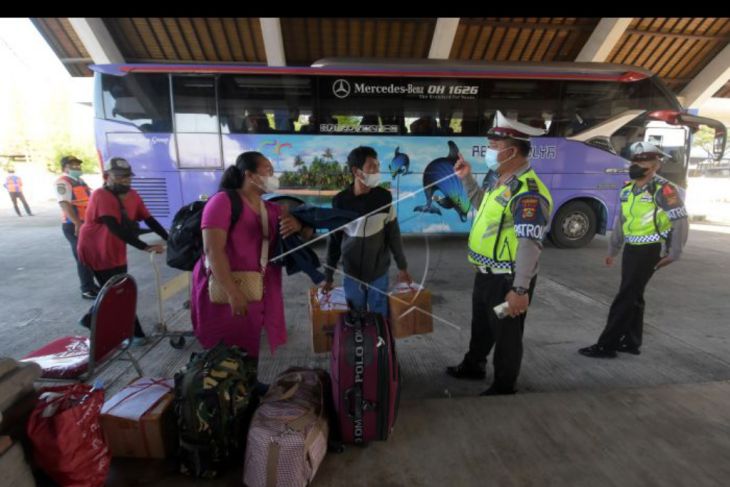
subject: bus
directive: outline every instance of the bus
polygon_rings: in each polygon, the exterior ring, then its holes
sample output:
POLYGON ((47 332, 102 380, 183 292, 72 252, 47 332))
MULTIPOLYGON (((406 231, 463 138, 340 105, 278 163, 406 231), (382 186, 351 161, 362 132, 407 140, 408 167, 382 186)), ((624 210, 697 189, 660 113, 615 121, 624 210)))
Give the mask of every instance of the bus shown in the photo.
POLYGON ((467 234, 476 209, 471 207, 459 180, 448 176, 458 151, 470 162, 480 183, 487 170, 483 160, 487 142, 485 135, 499 109, 506 116, 545 130, 545 135, 532 140, 531 164, 552 192, 554 204, 549 238, 559 247, 582 247, 612 226, 619 207, 618 190, 627 180, 627 149, 632 142, 643 140, 656 142, 673 157, 663 168, 663 176, 685 187, 691 135, 701 124, 715 129, 715 152, 723 154, 726 136, 724 124, 685 113, 677 99, 653 73, 634 67, 599 63, 487 63, 423 60, 403 62, 335 59, 324 59, 309 67, 274 67, 216 64, 135 64, 95 65, 95 134, 100 161, 122 156, 131 162, 136 175, 132 183, 156 218, 168 227, 176 211, 185 204, 214 194, 224 169, 243 151, 256 150, 269 157, 281 179, 281 193, 293 195, 313 205, 329 206, 332 196, 350 183, 346 162, 348 152, 359 145, 372 146, 379 154, 384 185, 392 190, 403 234, 467 234))

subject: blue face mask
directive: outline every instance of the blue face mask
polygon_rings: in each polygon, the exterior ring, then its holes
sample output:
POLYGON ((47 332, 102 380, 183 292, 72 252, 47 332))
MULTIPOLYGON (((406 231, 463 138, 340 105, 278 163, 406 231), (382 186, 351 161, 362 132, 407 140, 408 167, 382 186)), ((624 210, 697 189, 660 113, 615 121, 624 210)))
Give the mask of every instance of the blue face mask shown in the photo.
POLYGON ((484 159, 489 170, 495 171, 499 166, 498 156, 500 151, 491 148, 487 148, 486 150, 484 159))
MULTIPOLYGON (((503 149, 502 151, 495 149, 487 148, 485 154, 485 161, 489 170, 496 171, 501 164, 498 159, 499 154, 504 150, 508 150, 511 148, 503 149)), ((515 154, 514 154, 501 163, 505 163, 515 157, 515 154)))
POLYGON ((75 179, 79 179, 82 175, 82 171, 79 169, 71 169, 68 171, 68 175, 75 179))

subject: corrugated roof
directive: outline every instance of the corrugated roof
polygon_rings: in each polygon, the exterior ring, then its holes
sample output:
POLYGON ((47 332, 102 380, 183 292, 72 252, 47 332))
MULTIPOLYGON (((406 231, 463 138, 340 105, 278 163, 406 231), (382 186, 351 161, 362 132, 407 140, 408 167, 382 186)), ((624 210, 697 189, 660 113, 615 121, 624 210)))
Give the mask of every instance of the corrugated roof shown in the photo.
MULTIPOLYGON (((148 62, 167 63, 245 63, 264 64, 266 59, 260 18, 106 18, 104 22, 126 61, 130 63, 148 62)), ((280 18, 286 62, 292 66, 308 66, 318 59, 328 57, 407 59, 427 59, 437 18, 280 18)), ((609 56, 608 62, 638 66, 657 73, 677 94, 730 42, 730 18, 635 18, 609 56)), ((453 60, 496 61, 570 62, 574 60, 599 22, 598 18, 487 18, 461 18, 449 57, 453 60)), ((92 73, 87 67, 91 60, 67 19, 35 18, 34 23, 73 76, 88 76, 92 73)), ((730 82, 715 95, 730 98, 730 82)))
POLYGON ((609 56, 608 61, 639 66, 657 73, 675 93, 680 92, 727 44, 730 39, 730 18, 636 18, 632 22, 620 41, 609 56))
POLYGON ((90 56, 77 35, 67 18, 32 18, 31 20, 63 64, 72 76, 91 76, 93 73, 87 67, 92 61, 90 56))
POLYGON ((266 59, 260 22, 258 18, 108 18, 104 22, 127 62, 216 62, 265 63, 266 59))
POLYGON ((574 61, 600 19, 594 18, 464 18, 460 20, 449 59, 493 61, 533 61, 540 62, 563 61, 574 61))
POLYGON ((298 65, 311 65, 315 60, 325 57, 368 57, 391 58, 427 58, 436 23, 436 18, 304 18, 281 18, 281 26, 287 64, 298 65))

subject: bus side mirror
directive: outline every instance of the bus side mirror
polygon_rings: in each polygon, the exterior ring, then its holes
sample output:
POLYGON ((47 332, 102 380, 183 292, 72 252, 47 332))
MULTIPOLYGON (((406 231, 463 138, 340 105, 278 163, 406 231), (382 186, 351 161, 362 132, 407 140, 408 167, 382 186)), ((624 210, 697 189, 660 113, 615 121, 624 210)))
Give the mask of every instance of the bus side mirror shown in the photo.
POLYGON ((715 128, 715 135, 713 143, 713 153, 715 160, 720 161, 725 154, 725 150, 727 139, 727 132, 724 126, 721 128, 715 128))
POLYGON ((723 123, 713 119, 670 110, 658 110, 648 114, 649 118, 663 121, 671 125, 680 125, 685 126, 691 129, 693 133, 700 129, 701 125, 707 126, 715 131, 713 143, 713 155, 716 160, 721 160, 725 152, 727 133, 727 129, 723 123))

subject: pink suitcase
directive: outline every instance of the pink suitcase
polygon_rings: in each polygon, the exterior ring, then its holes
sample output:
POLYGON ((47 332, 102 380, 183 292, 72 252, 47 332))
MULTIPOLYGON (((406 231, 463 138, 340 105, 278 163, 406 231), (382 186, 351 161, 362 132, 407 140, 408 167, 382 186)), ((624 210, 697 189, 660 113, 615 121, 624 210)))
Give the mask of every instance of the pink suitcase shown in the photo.
POLYGON ((329 378, 326 371, 319 369, 290 368, 279 376, 268 390, 254 416, 249 429, 245 457, 243 481, 247 487, 304 487, 310 484, 327 452, 329 431, 326 413, 326 398, 329 378))
POLYGON ((375 440, 387 440, 393 428, 396 419, 400 392, 400 373, 394 341, 388 323, 381 314, 361 311, 350 311, 341 316, 336 326, 331 357, 331 368, 334 405, 339 421, 340 433, 344 443, 362 444, 375 440))

